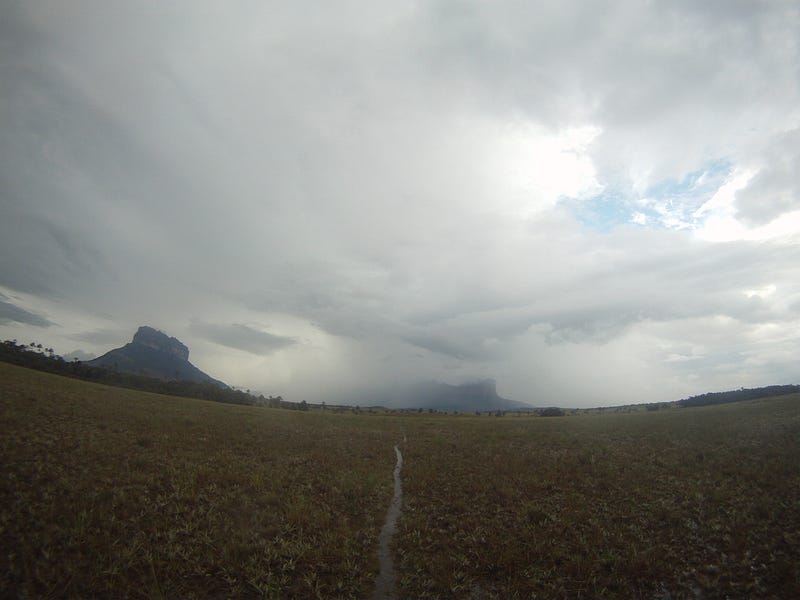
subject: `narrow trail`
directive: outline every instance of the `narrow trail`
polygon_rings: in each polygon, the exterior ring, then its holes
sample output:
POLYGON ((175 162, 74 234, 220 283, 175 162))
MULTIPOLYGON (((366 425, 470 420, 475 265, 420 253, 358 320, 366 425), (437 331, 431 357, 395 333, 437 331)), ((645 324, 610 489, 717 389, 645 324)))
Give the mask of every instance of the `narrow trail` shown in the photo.
POLYGON ((397 597, 395 588, 396 576, 390 546, 396 527, 396 522, 400 514, 402 503, 402 484, 400 476, 403 462, 403 458, 399 448, 395 444, 396 464, 393 472, 394 484, 394 495, 388 510, 384 524, 379 537, 379 560, 380 570, 375 582, 374 600, 393 600, 397 597))

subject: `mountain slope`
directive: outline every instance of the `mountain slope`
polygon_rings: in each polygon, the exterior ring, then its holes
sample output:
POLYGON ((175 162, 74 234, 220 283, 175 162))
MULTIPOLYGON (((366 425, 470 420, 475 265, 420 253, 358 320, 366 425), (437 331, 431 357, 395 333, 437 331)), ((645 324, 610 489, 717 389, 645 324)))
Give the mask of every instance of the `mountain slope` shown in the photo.
POLYGON ((194 366, 188 359, 190 350, 178 340, 150 327, 143 326, 138 329, 131 342, 120 348, 114 349, 99 357, 86 363, 90 365, 118 371, 139 374, 166 380, 174 380, 196 382, 211 382, 226 388, 224 383, 213 378, 194 366))

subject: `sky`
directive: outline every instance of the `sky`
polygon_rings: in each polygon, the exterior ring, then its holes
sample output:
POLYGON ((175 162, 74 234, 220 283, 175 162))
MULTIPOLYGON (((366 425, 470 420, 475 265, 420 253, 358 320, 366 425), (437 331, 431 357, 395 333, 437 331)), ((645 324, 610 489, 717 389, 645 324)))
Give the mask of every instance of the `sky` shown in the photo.
POLYGON ((800 6, 795 0, 559 1, 203 2, 40 1, 4 0, 0 2, 0 338, 40 342, 69 357, 92 357, 129 342, 139 324, 155 327, 189 345, 193 364, 232 385, 296 401, 344 398, 353 389, 424 380, 457 383, 492 377, 501 395, 536 405, 593 406, 672 400, 709 391, 800 382, 800 6))

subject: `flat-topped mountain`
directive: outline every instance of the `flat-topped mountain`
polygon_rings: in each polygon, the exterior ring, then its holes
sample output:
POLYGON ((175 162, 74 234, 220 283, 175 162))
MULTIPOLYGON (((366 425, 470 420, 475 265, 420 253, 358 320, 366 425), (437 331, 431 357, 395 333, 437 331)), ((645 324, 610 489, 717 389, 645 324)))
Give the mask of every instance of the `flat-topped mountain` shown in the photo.
POLYGON ((364 393, 358 398, 360 404, 404 409, 417 408, 465 412, 479 411, 483 412, 501 410, 530 410, 534 408, 527 404, 501 397, 497 394, 495 381, 490 378, 473 382, 455 385, 431 381, 396 386, 364 393))
POLYGON ((131 342, 120 348, 116 348, 97 358, 87 362, 87 364, 113 370, 143 375, 160 379, 196 382, 211 382, 227 388, 224 383, 213 378, 194 366, 189 360, 189 348, 177 339, 151 327, 140 326, 131 342))

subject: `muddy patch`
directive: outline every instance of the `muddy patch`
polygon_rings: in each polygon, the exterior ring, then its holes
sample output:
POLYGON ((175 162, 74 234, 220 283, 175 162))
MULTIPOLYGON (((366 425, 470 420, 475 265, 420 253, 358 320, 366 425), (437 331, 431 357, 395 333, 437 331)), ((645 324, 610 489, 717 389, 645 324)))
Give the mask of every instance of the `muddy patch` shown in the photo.
POLYGON ((390 546, 396 527, 396 522, 400 514, 402 503, 402 484, 400 476, 403 462, 403 458, 399 448, 395 445, 396 463, 393 474, 394 480, 394 493, 379 539, 379 560, 380 570, 375 583, 374 600, 391 600, 397 597, 395 588, 396 584, 396 576, 390 546))

